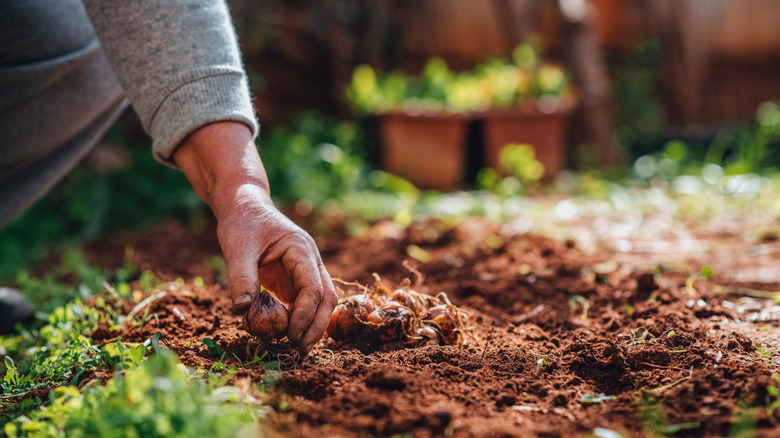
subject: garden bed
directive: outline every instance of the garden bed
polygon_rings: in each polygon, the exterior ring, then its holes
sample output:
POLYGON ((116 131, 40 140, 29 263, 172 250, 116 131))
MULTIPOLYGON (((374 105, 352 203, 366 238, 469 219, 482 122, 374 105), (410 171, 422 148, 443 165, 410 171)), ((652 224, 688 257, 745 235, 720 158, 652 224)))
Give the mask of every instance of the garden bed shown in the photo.
MULTIPOLYGON (((325 339, 302 363, 280 354, 281 373, 241 366, 230 381, 236 387, 262 383, 264 403, 273 407, 263 426, 270 432, 300 436, 387 436, 408 433, 418 436, 535 436, 610 435, 610 431, 632 436, 719 436, 746 433, 769 437, 776 433, 780 411, 770 409, 779 400, 769 392, 780 384, 772 375, 779 372, 777 315, 760 311, 774 305, 774 300, 747 296, 757 289, 778 290, 778 282, 739 281, 746 254, 734 235, 695 235, 720 248, 733 246, 731 265, 725 252, 680 257, 674 269, 660 261, 669 259, 667 254, 599 252, 585 255, 574 241, 559 242, 531 234, 513 234, 486 220, 470 219, 453 228, 431 220, 403 230, 383 223, 361 237, 332 236, 319 239, 326 265, 332 276, 369 285, 375 272, 389 285, 398 285, 405 277, 415 278, 401 263, 408 259, 425 276, 420 291, 430 293, 446 291, 454 303, 471 313, 479 342, 470 345, 411 348, 340 345, 325 339), (702 266, 718 266, 713 274, 702 266)), ((203 260, 220 253, 212 230, 196 236, 181 226, 174 225, 140 236, 110 240, 91 247, 89 253, 105 264, 132 243, 135 263, 165 279, 184 278, 187 285, 154 302, 151 309, 158 316, 143 327, 122 334, 123 341, 142 342, 160 330, 162 343, 175 351, 186 366, 209 368, 218 360, 208 355, 201 339, 212 338, 229 353, 224 362, 249 361, 248 336, 237 328, 241 317, 231 314, 228 293, 220 278, 220 270, 204 266, 203 260), (205 280, 202 286, 192 284, 196 276, 205 280)), ((772 267, 780 246, 776 239, 765 239, 753 266, 772 267)), ((98 343, 115 339, 116 333, 95 333, 98 343)))

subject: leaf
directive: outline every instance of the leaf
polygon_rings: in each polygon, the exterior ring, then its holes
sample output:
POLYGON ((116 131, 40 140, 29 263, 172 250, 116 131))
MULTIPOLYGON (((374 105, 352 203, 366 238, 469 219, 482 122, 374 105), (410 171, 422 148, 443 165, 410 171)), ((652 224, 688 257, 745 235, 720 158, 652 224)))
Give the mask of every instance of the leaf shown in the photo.
POLYGON ((632 336, 635 339, 633 340, 642 341, 648 336, 649 332, 648 330, 642 327, 641 327, 631 330, 632 336))
POLYGON ((78 372, 74 374, 69 383, 69 384, 73 386, 77 386, 78 385, 78 381, 80 377, 83 373, 87 371, 87 368, 83 368, 78 371, 78 372))
POLYGON ((211 371, 222 372, 226 371, 227 369, 226 365, 222 362, 215 362, 210 369, 211 371))
POLYGON ((210 357, 221 357, 225 353, 223 349, 218 345, 216 341, 210 338, 203 338, 203 342, 207 347, 207 351, 210 357))
POLYGON ((683 430, 697 429, 702 425, 698 422, 692 422, 690 423, 683 423, 666 426, 663 430, 664 435, 672 435, 683 430))
POLYGON ((9 383, 13 385, 17 383, 17 379, 18 373, 13 361, 9 356, 5 356, 4 361, 7 369, 6 374, 3 379, 4 383, 9 383))
POLYGON ((618 398, 613 395, 606 395, 602 393, 596 396, 589 394, 585 394, 581 399, 581 403, 602 403, 607 400, 612 400, 618 398))
POLYGON ((143 345, 139 345, 129 351, 129 356, 134 365, 138 366, 142 363, 146 353, 146 347, 143 345))
POLYGON ((431 261, 432 257, 430 253, 416 245, 410 244, 406 249, 407 255, 423 263, 427 263, 431 261))
POLYGON ((159 354, 160 352, 159 342, 161 334, 159 331, 158 331, 153 334, 152 341, 151 343, 155 351, 155 354, 159 354))
POLYGON ((10 422, 5 424, 4 429, 5 434, 10 438, 14 438, 17 436, 18 430, 18 426, 10 422))

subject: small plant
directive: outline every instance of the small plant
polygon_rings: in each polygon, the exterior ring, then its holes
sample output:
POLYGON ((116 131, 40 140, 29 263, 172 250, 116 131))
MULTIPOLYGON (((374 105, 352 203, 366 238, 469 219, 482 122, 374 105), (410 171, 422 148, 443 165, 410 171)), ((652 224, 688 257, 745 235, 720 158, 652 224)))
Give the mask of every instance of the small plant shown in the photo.
POLYGON ((536 363, 535 374, 538 377, 540 373, 545 372, 543 371, 547 368, 548 364, 545 358, 539 358, 536 363))
POLYGON ((590 301, 586 298, 580 295, 573 295, 569 297, 569 303, 570 311, 572 314, 576 312, 579 307, 581 308, 580 320, 586 320, 590 306, 590 301))
POLYGON ((697 422, 670 424, 663 409, 662 403, 659 397, 651 393, 643 392, 638 398, 636 404, 637 413, 643 430, 648 436, 657 437, 674 435, 679 432, 685 430, 694 430, 699 428, 701 424, 697 422))
POLYGON ((777 386, 771 385, 767 386, 767 394, 765 402, 767 415, 771 418, 773 418, 774 414, 780 407, 780 374, 772 374, 772 380, 777 386))
MULTIPOLYGON (((270 185, 273 189, 273 197, 285 202, 296 202, 298 206, 310 209, 326 202, 344 198, 369 186, 367 173, 368 169, 365 156, 364 133, 358 124, 326 117, 314 112, 307 112, 302 114, 288 126, 275 127, 261 133, 259 151, 265 165, 270 185)), ((219 269, 220 263, 211 265, 219 269)))
POLYGON ((756 347, 756 352, 759 356, 763 358, 763 363, 768 367, 772 366, 771 365, 771 352, 767 350, 763 347, 759 345, 757 346, 756 347))
POLYGON ((158 354, 152 356, 143 366, 118 374, 104 385, 78 389, 74 386, 59 387, 54 390, 51 404, 47 409, 33 411, 6 424, 5 432, 9 437, 24 436, 63 436, 80 437, 99 436, 112 437, 117 436, 182 437, 199 436, 232 437, 243 429, 250 432, 261 415, 262 408, 257 401, 247 394, 233 388, 215 388, 204 382, 190 379, 184 368, 170 351, 163 350, 158 354))
POLYGON ((207 353, 212 357, 222 357, 225 355, 225 351, 218 345, 214 339, 208 338, 204 338, 203 343, 207 348, 207 353))
MULTIPOLYGON (((646 339, 650 334, 648 330, 642 327, 640 327, 631 330, 631 339, 622 343, 621 346, 632 346, 647 342, 648 340, 646 339)), ((656 339, 651 336, 651 341, 656 339)))
POLYGON ((471 70, 458 73, 451 71, 442 58, 431 58, 419 75, 406 75, 399 71, 378 73, 368 65, 359 65, 354 70, 347 94, 356 112, 363 114, 372 114, 402 111, 415 113, 426 112, 443 112, 458 113, 483 111, 490 108, 516 106, 531 104, 538 106, 544 112, 551 112, 567 103, 571 95, 568 75, 560 65, 542 61, 539 52, 539 46, 535 41, 515 47, 511 59, 489 59, 471 70))
POLYGON ((536 159, 535 149, 530 144, 508 144, 500 150, 499 164, 506 176, 502 177, 498 171, 489 167, 481 169, 477 176, 477 184, 480 189, 491 191, 503 196, 510 196, 538 185, 539 181, 545 173, 545 166, 536 159))

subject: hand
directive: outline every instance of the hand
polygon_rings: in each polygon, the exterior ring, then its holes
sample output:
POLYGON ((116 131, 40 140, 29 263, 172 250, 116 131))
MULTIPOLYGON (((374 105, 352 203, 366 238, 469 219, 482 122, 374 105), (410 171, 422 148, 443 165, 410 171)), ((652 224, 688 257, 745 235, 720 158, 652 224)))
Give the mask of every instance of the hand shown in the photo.
POLYGON ((237 122, 219 122, 201 128, 189 136, 176 150, 173 157, 203 200, 210 205, 218 221, 218 238, 228 265, 233 309, 238 312, 246 311, 250 303, 259 294, 261 284, 276 295, 291 311, 287 337, 306 355, 324 333, 337 300, 333 285, 321 259, 313 239, 274 207, 269 194, 267 178, 248 127, 237 122))

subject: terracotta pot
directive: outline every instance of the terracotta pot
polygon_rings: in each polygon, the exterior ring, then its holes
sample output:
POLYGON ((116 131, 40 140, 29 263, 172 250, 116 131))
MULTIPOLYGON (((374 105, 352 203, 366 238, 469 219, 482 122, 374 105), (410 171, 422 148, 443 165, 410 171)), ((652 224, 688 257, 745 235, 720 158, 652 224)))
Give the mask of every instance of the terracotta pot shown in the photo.
POLYGON ((483 118, 484 142, 486 164, 491 167, 500 171, 499 159, 501 150, 508 144, 516 143, 523 144, 529 144, 534 147, 537 160, 543 164, 545 169, 543 180, 551 180, 564 168, 566 161, 565 144, 564 140, 569 120, 569 112, 558 112, 547 114, 539 112, 516 109, 494 110, 485 114, 483 118))
POLYGON ((389 172, 406 178, 416 186, 423 189, 450 190, 457 188, 460 184, 464 170, 465 138, 468 118, 461 115, 430 114, 414 115, 399 113, 394 113, 380 116, 380 129, 382 144, 382 160, 384 169, 389 172))

